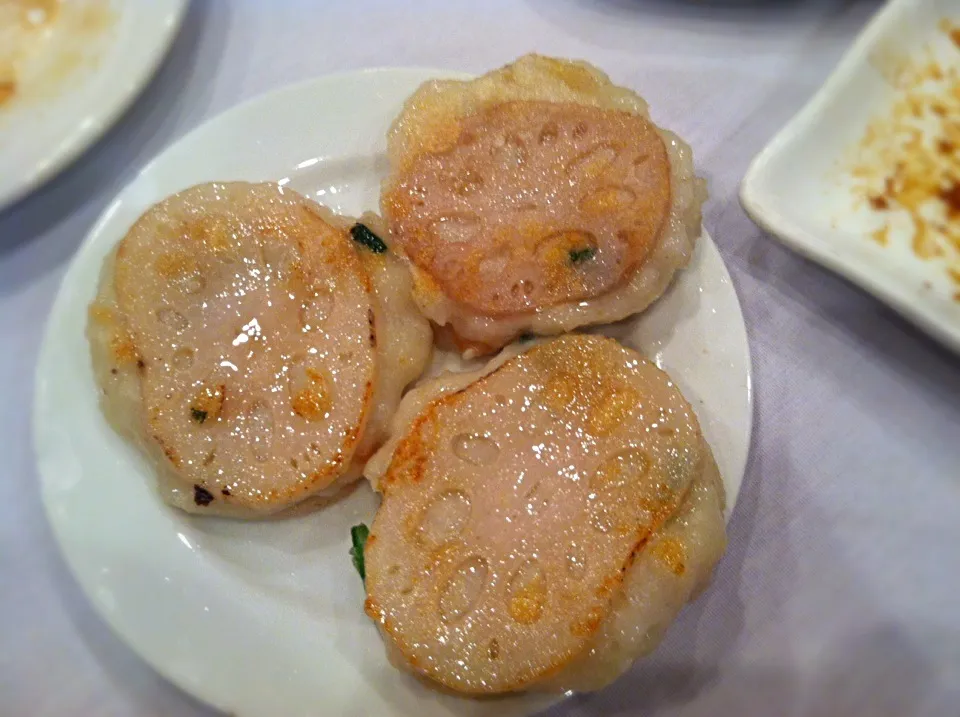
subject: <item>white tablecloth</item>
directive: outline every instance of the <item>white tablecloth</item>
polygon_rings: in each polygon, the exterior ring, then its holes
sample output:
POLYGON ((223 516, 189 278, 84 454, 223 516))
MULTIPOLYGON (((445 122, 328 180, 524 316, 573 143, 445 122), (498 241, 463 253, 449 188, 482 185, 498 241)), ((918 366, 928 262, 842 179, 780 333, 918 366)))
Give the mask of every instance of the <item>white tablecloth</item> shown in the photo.
POLYGON ((557 706, 550 715, 743 715, 877 717, 960 715, 960 362, 870 297, 774 243, 747 220, 737 201, 737 185, 751 157, 815 90, 879 2, 860 0, 442 0, 194 1, 172 53, 138 103, 104 139, 54 182, 0 216, 0 458, 0 715, 73 717, 208 716, 212 713, 163 681, 112 635, 87 604, 58 554, 42 512, 30 445, 31 383, 42 327, 66 264, 99 212, 146 160, 203 120, 253 95, 296 80, 340 70, 373 66, 420 65, 483 71, 529 51, 589 59, 649 99, 655 118, 688 139, 712 193, 704 217, 733 275, 746 315, 755 367, 756 425, 748 471, 730 528, 730 545, 710 590, 681 616, 659 651, 606 691, 557 706))

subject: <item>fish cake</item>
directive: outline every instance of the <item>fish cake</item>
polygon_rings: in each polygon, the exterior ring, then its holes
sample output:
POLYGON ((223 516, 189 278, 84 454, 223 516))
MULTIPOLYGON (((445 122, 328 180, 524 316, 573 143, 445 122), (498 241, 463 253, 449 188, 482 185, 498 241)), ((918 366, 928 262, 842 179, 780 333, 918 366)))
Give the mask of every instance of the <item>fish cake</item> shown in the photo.
POLYGON ((669 378, 651 363, 612 340, 595 336, 570 335, 542 343, 515 357, 498 359, 479 374, 449 376, 411 391, 401 404, 394 428, 396 434, 368 464, 366 473, 383 495, 365 547, 366 611, 379 627, 393 660, 402 667, 460 693, 491 694, 523 690, 596 690, 619 676, 637 657, 651 650, 682 606, 705 585, 724 548, 723 489, 715 463, 692 410, 669 378))
POLYGON ((652 124, 644 101, 588 64, 531 55, 472 81, 428 81, 409 100, 388 134, 390 172, 384 183, 381 205, 394 241, 414 268, 417 300, 426 315, 438 325, 450 327, 461 345, 478 353, 497 349, 524 332, 555 335, 588 324, 616 321, 644 309, 664 291, 676 270, 687 264, 700 231, 700 206, 705 195, 703 183, 694 173, 690 148, 674 135, 652 124))
POLYGON ((88 331, 105 415, 118 430, 144 448, 158 470, 163 498, 188 511, 252 517, 278 512, 309 498, 329 495, 359 477, 362 464, 383 437, 386 421, 404 386, 421 372, 430 354, 431 330, 413 307, 407 273, 395 257, 375 257, 350 239, 349 223, 293 191, 270 184, 199 184, 153 206, 135 223, 104 266, 98 298, 91 307, 88 331))

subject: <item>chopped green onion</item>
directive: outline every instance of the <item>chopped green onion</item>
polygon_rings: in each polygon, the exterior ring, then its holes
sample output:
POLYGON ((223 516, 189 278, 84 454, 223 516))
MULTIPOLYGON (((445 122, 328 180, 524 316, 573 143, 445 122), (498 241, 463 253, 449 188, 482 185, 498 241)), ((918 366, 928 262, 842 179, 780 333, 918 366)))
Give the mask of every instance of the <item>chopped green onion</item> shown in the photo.
POLYGON ((586 247, 581 249, 571 250, 569 253, 571 263, 576 264, 581 263, 590 259, 595 255, 596 251, 593 247, 586 247))
POLYGON ((364 548, 369 535, 369 528, 363 523, 351 527, 351 536, 352 548, 349 550, 354 566, 362 579, 365 583, 365 569, 364 548))
POLYGON ((351 235, 354 240, 374 253, 383 253, 387 251, 387 245, 382 239, 365 225, 361 223, 357 223, 350 228, 351 235))

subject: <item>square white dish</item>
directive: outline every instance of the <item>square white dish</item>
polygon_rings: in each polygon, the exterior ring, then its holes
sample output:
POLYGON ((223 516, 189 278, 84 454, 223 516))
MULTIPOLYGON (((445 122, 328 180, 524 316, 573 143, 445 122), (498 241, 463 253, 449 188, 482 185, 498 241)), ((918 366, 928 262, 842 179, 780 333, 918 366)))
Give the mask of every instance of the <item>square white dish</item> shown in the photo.
POLYGON ((916 61, 929 51, 951 68, 960 67, 960 47, 942 30, 944 20, 960 26, 960 0, 892 0, 873 18, 820 90, 752 162, 741 184, 740 198, 745 210, 756 223, 795 251, 856 283, 954 351, 960 352, 960 284, 948 277, 946 261, 919 259, 911 249, 909 236, 893 235, 885 246, 871 237, 882 221, 858 192, 854 167, 863 137, 871 124, 889 112, 902 93, 888 79, 905 60, 916 61))

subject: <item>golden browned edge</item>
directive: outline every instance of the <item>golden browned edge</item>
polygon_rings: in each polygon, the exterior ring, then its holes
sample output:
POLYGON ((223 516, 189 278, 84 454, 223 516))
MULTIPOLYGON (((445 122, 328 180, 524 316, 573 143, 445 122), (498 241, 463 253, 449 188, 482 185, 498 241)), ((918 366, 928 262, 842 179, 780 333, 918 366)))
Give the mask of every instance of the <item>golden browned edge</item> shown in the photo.
MULTIPOLYGON (((270 505, 275 501, 287 502, 295 499, 297 495, 323 489, 335 481, 348 456, 353 457, 353 450, 359 441, 369 417, 378 367, 375 360, 372 375, 366 383, 361 414, 332 460, 327 462, 324 467, 285 491, 270 490, 254 498, 233 494, 225 495, 217 490, 217 498, 225 504, 257 510, 269 505, 273 513, 288 508, 290 504, 277 507, 270 505)), ((372 283, 348 234, 351 224, 348 218, 339 216, 311 199, 297 193, 300 198, 299 208, 305 211, 312 219, 320 221, 337 231, 346 243, 346 249, 354 254, 356 261, 351 269, 369 296, 373 294, 372 283)), ((174 468, 179 468, 181 461, 175 450, 164 442, 154 428, 157 408, 152 408, 143 431, 161 450, 174 468)), ((136 338, 126 325, 123 329, 130 339, 119 344, 114 356, 121 356, 118 352, 133 351, 137 357, 138 368, 142 376, 148 370, 148 366, 139 355, 136 338)), ((116 255, 118 263, 125 252, 127 242, 130 236, 146 219, 147 215, 171 198, 167 197, 146 210, 131 227, 118 244, 116 255)), ((369 333, 369 344, 375 354, 377 342, 372 300, 368 313, 369 333)), ((176 193, 180 194, 210 183, 199 183, 176 193)), ((294 238, 303 250, 302 239, 294 238)), ((98 316, 102 316, 103 307, 98 307, 98 316)), ((199 486, 207 488, 202 481, 199 486)), ((288 207, 292 212, 296 207, 288 207)), ((258 183, 248 183, 254 186, 258 183)))
MULTIPOLYGON (((586 610, 586 616, 579 622, 571 626, 571 632, 582 640, 581 649, 562 651, 549 666, 538 671, 530 669, 514 682, 495 690, 472 689, 446 682, 432 665, 421 665, 411 652, 407 643, 399 637, 384 610, 370 593, 369 580, 364 607, 365 613, 388 633, 412 670, 458 693, 476 695, 518 691, 533 682, 550 678, 558 673, 577 657, 611 612, 613 601, 617 590, 622 587, 626 574, 654 533, 675 513, 686 498, 692 486, 692 481, 683 493, 676 494, 669 507, 656 512, 652 524, 636 531, 635 541, 622 565, 604 578, 594 593, 599 601, 586 610)), ((399 444, 379 485, 382 496, 381 509, 388 496, 389 485, 398 483, 400 478, 407 478, 412 482, 423 480, 425 464, 429 458, 425 441, 420 439, 420 432, 429 420, 435 427, 433 440, 436 440, 436 413, 443 406, 460 399, 467 390, 480 385, 520 357, 542 346, 534 346, 526 352, 512 358, 491 372, 465 387, 444 395, 430 402, 411 424, 406 434, 399 444)), ((609 337, 573 334, 576 340, 609 343, 628 351, 634 351, 609 337)), ((367 543, 368 547, 375 543, 376 535, 371 531, 367 543)), ((705 459, 701 453, 700 463, 705 459)))

